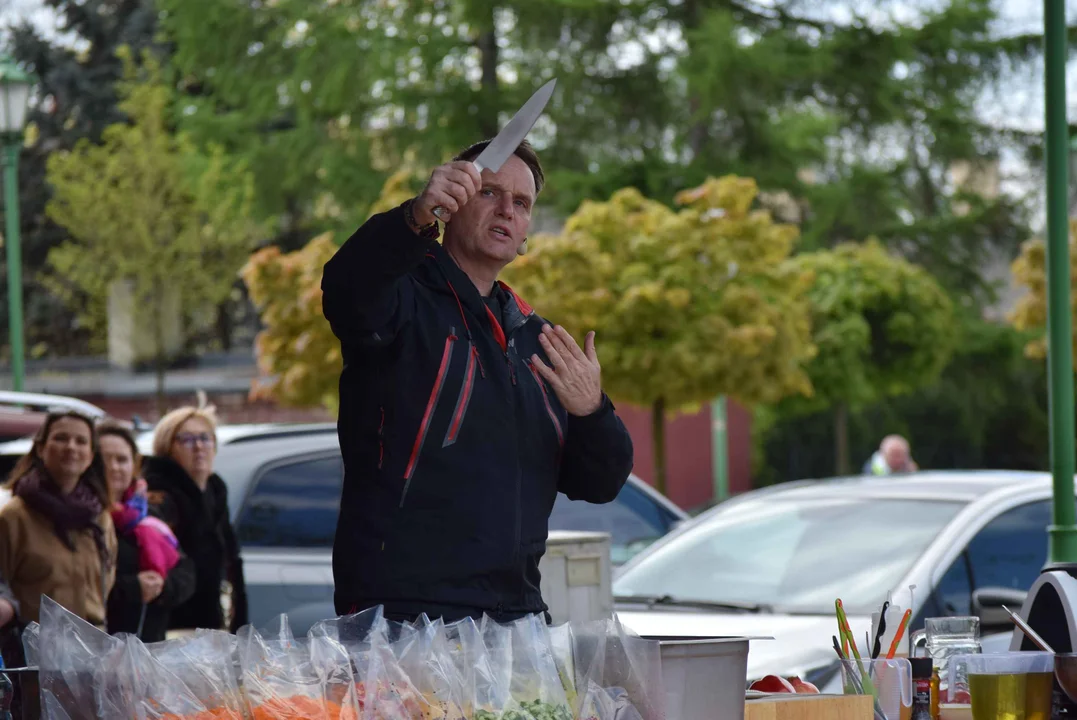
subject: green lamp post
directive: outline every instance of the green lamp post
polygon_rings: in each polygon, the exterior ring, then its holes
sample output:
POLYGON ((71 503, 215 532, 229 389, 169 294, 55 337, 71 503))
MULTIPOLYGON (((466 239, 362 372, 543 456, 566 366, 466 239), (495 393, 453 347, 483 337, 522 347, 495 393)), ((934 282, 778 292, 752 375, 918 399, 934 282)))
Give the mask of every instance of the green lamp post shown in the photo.
POLYGON ((18 177, 18 160, 23 141, 24 130, 33 79, 8 56, 0 55, 0 140, 3 144, 1 161, 4 169, 4 204, 6 224, 6 254, 8 285, 8 303, 12 377, 14 391, 23 390, 25 377, 21 261, 18 177))

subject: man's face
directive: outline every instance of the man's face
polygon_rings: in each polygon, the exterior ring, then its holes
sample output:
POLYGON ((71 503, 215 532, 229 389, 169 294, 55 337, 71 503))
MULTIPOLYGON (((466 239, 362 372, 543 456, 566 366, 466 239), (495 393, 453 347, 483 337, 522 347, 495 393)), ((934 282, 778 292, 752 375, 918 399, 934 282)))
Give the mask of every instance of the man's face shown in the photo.
POLYGON ((888 443, 882 451, 888 467, 892 469, 903 469, 908 464, 910 452, 909 448, 906 444, 898 442, 888 443))
POLYGON ((533 174, 523 160, 513 154, 496 174, 485 168, 481 174, 483 183, 481 189, 452 217, 446 230, 446 241, 452 242, 453 252, 461 254, 474 261, 485 262, 495 261, 504 265, 516 258, 518 249, 526 239, 536 194, 533 174))

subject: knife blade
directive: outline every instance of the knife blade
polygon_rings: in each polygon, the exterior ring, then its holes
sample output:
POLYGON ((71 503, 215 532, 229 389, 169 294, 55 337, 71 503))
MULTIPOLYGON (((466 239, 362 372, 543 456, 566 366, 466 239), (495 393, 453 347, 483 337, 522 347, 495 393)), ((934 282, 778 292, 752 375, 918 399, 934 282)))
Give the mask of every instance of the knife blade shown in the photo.
MULTIPOLYGON (((549 81, 535 92, 483 151, 472 161, 477 170, 489 169, 493 172, 498 172, 503 164, 516 150, 539 118, 553 93, 557 82, 556 78, 549 81)), ((432 210, 435 216, 442 219, 446 209, 438 205, 432 210)))

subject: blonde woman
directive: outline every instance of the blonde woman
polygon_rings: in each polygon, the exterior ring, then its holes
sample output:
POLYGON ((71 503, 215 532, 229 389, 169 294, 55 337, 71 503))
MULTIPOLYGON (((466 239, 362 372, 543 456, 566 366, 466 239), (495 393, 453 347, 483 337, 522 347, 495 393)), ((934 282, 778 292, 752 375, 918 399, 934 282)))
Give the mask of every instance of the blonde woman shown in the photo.
POLYGON ((143 471, 148 487, 151 512, 165 521, 176 534, 181 548, 194 563, 196 579, 195 590, 187 601, 172 610, 169 626, 172 630, 215 629, 236 630, 247 622, 247 607, 242 565, 237 540, 231 523, 225 482, 213 472, 217 447, 215 410, 201 399, 199 406, 182 407, 168 413, 157 425, 154 437, 154 456, 145 458, 143 471))

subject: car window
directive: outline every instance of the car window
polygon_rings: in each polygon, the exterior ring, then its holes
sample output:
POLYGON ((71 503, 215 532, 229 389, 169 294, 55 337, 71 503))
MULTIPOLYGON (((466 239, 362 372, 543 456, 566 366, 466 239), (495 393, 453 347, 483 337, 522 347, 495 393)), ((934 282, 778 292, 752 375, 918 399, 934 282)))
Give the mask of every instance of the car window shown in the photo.
POLYGON ((713 602, 771 606, 799 612, 832 612, 834 598, 840 597, 850 613, 872 612, 964 504, 952 502, 867 498, 768 498, 741 502, 695 523, 687 531, 660 545, 626 568, 614 584, 615 596, 642 596, 713 602))
POLYGON ((941 578, 933 593, 928 597, 913 623, 911 627, 922 627, 924 618, 948 616, 967 616, 971 614, 971 597, 973 588, 966 553, 962 553, 950 566, 941 578))
POLYGON ((1001 514, 989 523, 973 538, 968 547, 968 556, 976 589, 987 587, 998 587, 1025 590, 1035 581, 1047 559, 1047 539, 1046 528, 1052 524, 1050 501, 1044 500, 1018 506, 1001 514))
POLYGON ((970 615, 972 591, 980 588, 997 587, 1024 590, 1030 587, 1040 573, 1047 556, 1046 527, 1051 524, 1051 501, 1043 500, 1017 506, 997 516, 975 535, 962 555, 957 558, 943 576, 931 600, 933 605, 927 611, 948 615, 970 615))
POLYGON ((562 530, 604 532, 611 534, 611 561, 615 564, 621 564, 649 543, 667 533, 676 520, 675 516, 633 485, 627 483, 612 503, 595 504, 569 499, 559 492, 549 522, 549 530, 562 530))
POLYGON ((249 547, 332 548, 338 514, 343 475, 343 467, 339 454, 330 457, 307 460, 273 467, 259 476, 239 515, 237 531, 240 544, 249 547))

